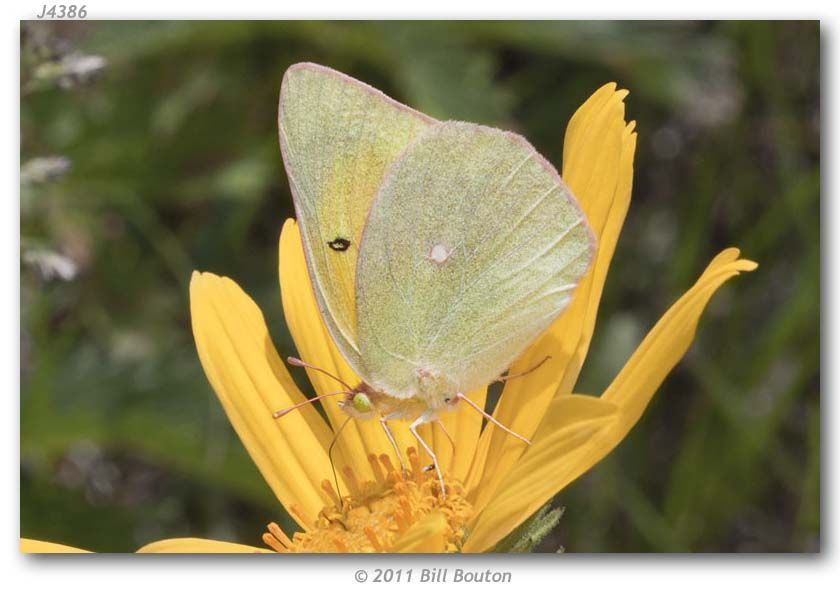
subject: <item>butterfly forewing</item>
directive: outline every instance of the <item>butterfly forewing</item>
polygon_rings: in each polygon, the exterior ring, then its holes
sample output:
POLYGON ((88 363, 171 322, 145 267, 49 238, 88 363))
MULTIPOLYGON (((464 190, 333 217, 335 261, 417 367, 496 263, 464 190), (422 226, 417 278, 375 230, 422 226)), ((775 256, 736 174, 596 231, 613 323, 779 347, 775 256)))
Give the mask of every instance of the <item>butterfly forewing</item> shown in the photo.
POLYGON ((433 119, 400 104, 367 85, 338 72, 319 65, 303 63, 289 67, 284 77, 280 93, 279 120, 280 144, 295 205, 310 276, 321 311, 332 336, 348 363, 361 375, 361 366, 356 331, 355 274, 361 234, 369 208, 382 181, 385 171, 410 142, 434 123, 433 119))

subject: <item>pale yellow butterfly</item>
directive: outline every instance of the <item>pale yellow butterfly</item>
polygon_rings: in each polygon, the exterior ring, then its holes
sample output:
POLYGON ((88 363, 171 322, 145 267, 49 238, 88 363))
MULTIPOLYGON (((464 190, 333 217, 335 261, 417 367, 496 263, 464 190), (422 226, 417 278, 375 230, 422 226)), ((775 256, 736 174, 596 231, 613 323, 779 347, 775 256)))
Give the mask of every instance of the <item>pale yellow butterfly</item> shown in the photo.
MULTIPOLYGON (((293 196, 310 278, 324 321, 338 349, 364 383, 346 391, 341 406, 352 418, 378 417, 393 445, 387 419, 412 419, 410 430, 433 460, 443 494, 445 489, 437 458, 417 432, 418 425, 434 421, 439 411, 465 401, 498 426, 504 427, 463 394, 498 379, 521 352, 557 318, 570 301, 578 281, 589 268, 594 252, 594 237, 579 206, 554 169, 522 136, 470 123, 437 121, 394 101, 372 87, 326 67, 304 62, 288 68, 281 87, 279 110, 280 145, 293 196)), ((316 368, 293 359, 291 363, 316 368)))

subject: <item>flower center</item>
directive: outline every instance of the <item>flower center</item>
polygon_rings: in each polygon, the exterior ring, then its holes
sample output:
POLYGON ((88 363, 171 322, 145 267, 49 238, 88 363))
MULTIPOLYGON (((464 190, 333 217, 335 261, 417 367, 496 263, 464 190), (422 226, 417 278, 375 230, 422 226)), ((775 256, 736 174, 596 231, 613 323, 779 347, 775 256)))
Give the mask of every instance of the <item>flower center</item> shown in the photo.
POLYGON ((465 491, 460 481, 446 480, 446 499, 441 499, 440 489, 434 471, 429 472, 422 466, 416 448, 410 447, 407 451, 410 467, 404 474, 401 469, 395 469, 388 455, 368 455, 376 480, 360 481, 350 466, 343 470, 350 494, 339 498, 328 479, 321 483, 328 500, 314 523, 304 517, 300 509, 294 506, 290 509, 306 524, 307 532, 296 532, 290 539, 275 522, 270 524, 262 539, 268 546, 278 552, 310 553, 315 552, 389 552, 399 537, 415 523, 434 511, 443 514, 447 522, 446 538, 448 551, 459 551, 466 535, 466 524, 472 513, 472 506, 465 498, 465 491))

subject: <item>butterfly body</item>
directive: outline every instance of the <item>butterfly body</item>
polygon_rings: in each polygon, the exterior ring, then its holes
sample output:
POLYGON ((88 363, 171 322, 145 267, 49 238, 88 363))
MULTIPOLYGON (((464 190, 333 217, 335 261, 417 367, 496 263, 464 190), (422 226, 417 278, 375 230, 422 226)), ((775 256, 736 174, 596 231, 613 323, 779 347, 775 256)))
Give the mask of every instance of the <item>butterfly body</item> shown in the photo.
POLYGON ((375 418, 389 420, 398 419, 407 420, 416 418, 429 408, 427 403, 417 398, 405 399, 399 399, 377 390, 369 384, 363 381, 351 390, 345 399, 340 402, 341 409, 350 417, 362 420, 369 420, 375 418))

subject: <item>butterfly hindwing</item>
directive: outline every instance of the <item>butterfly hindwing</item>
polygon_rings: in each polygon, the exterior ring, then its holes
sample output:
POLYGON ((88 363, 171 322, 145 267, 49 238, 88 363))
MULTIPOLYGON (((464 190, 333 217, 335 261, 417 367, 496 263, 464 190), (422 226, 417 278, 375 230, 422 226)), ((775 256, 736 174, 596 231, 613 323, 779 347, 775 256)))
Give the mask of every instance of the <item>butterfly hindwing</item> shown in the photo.
POLYGON ((590 266, 595 242, 583 213, 555 170, 522 136, 468 123, 438 123, 413 142, 388 171, 369 213, 361 244, 356 284, 359 345, 372 384, 397 397, 439 397, 485 385, 499 375, 566 307, 578 282, 590 266))

